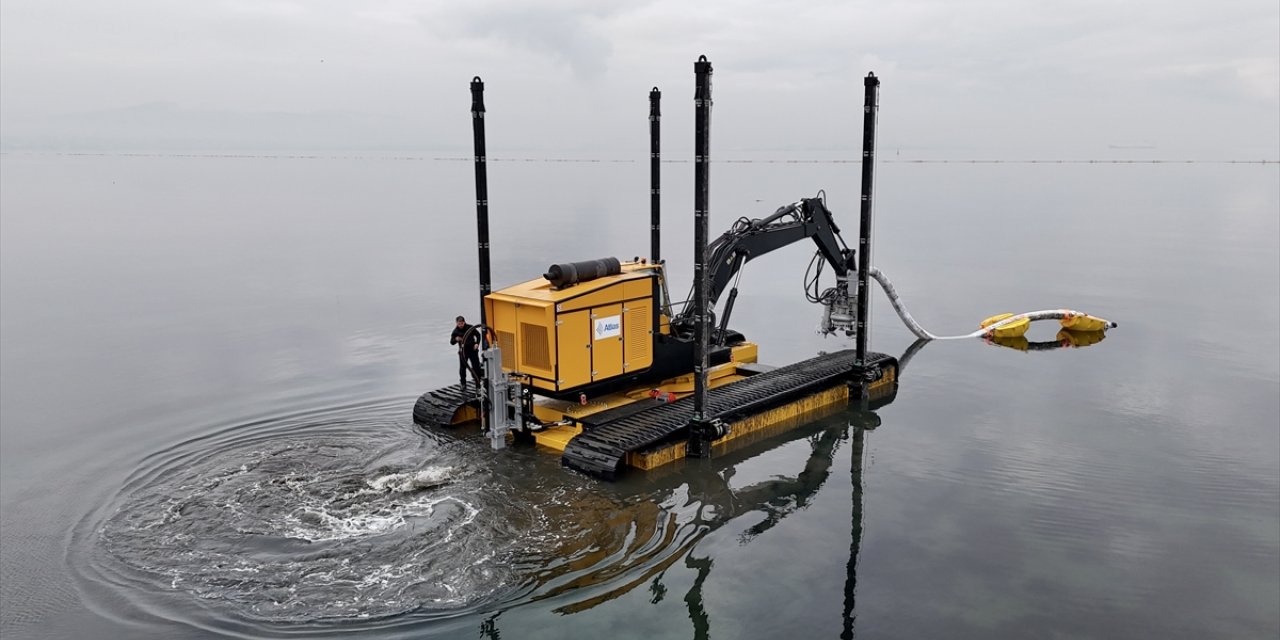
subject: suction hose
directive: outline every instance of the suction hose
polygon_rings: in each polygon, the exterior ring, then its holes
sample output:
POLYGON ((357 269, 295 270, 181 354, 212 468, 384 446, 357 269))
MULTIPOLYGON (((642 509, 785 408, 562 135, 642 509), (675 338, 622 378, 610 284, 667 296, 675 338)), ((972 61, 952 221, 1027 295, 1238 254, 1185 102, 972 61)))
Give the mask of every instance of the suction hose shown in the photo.
POLYGON ((1069 309, 1058 309, 1035 311, 1001 317, 993 322, 989 320, 982 328, 968 334, 949 336, 938 336, 927 331, 916 321, 906 309, 890 280, 878 268, 871 267, 867 273, 881 285, 896 312, 910 331, 918 338, 924 340, 956 340, 992 336, 998 330, 1015 324, 1041 320, 1060 320, 1065 328, 1089 331, 1101 331, 1118 326, 1117 323, 1069 309))

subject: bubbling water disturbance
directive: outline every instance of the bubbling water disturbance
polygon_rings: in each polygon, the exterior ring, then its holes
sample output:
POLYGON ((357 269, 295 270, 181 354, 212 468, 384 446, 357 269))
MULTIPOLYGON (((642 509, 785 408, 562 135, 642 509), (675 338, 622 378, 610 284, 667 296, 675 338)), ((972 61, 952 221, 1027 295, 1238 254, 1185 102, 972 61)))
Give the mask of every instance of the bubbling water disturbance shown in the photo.
POLYGON ((452 493, 448 479, 462 480, 459 469, 440 465, 409 471, 362 473, 358 466, 369 451, 361 435, 317 437, 301 434, 217 452, 192 465, 163 471, 158 482, 132 494, 118 512, 99 528, 101 545, 115 559, 133 569, 168 580, 171 589, 230 604, 247 616, 273 621, 386 616, 423 608, 457 608, 486 597, 496 586, 510 582, 499 565, 484 561, 504 551, 499 541, 482 535, 463 535, 476 527, 481 511, 464 482, 452 493))
POLYGON ((253 624, 266 633, 272 624, 341 624, 412 614, 413 620, 453 617, 461 612, 500 609, 584 588, 595 593, 630 572, 676 555, 690 534, 678 503, 659 508, 642 497, 624 501, 594 493, 597 483, 546 465, 545 456, 509 452, 496 460, 479 437, 445 439, 399 421, 402 401, 236 425, 149 456, 100 518, 89 517, 76 533, 87 556, 81 576, 144 599, 143 608, 164 610, 164 617, 185 619, 194 597, 213 619, 199 624, 207 628, 236 620, 253 624), (582 519, 584 509, 599 517, 582 519))

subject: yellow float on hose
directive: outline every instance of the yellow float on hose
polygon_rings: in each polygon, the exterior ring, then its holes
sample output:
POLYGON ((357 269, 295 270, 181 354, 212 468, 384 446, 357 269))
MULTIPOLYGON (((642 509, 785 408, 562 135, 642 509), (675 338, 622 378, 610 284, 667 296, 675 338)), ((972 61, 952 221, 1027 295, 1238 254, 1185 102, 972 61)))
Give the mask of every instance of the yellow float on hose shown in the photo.
MULTIPOLYGON (((989 332, 989 335, 998 338, 1011 338, 1024 336, 1030 325, 1030 320, 1026 318, 1022 318, 1003 326, 1001 326, 989 332)), ((1009 313, 1003 313, 986 319, 980 323, 980 328, 987 328, 1011 317, 1015 314, 1009 313)))
POLYGON ((1103 330, 1091 331, 1086 331, 1063 329, 1057 335, 1057 339, 1062 346, 1067 347, 1080 348, 1096 344, 1105 338, 1105 334, 1103 330))
POLYGON ((1102 331, 1111 326, 1109 322, 1100 318, 1086 314, 1072 314, 1068 313, 1061 318, 1060 321, 1063 328, 1076 332, 1095 332, 1102 331))
POLYGON ((1096 344, 1104 339, 1106 335, 1104 331, 1098 331, 1084 332, 1060 329, 1057 334, 1055 340, 1032 342, 1023 337, 989 337, 984 339, 987 343, 1024 352, 1033 351, 1046 351, 1064 348, 1082 348, 1096 344))

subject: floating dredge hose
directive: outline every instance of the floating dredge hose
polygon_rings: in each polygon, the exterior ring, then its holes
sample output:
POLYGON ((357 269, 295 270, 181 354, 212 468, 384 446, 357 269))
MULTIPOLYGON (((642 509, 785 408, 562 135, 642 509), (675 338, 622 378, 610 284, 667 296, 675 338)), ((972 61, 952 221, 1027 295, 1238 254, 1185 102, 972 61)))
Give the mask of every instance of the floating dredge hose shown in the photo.
POLYGON ((918 338, 925 340, 954 340, 984 337, 1017 337, 1024 334, 1030 322, 1040 320, 1059 320, 1064 328, 1083 332, 1102 331, 1116 327, 1117 323, 1081 312, 1068 309, 1057 309, 1036 311, 1017 314, 1001 314, 988 319, 983 322, 980 329, 967 334, 951 336, 938 336, 927 331, 917 322, 905 308, 893 285, 883 273, 873 267, 866 272, 881 285, 896 312, 911 332, 918 338))

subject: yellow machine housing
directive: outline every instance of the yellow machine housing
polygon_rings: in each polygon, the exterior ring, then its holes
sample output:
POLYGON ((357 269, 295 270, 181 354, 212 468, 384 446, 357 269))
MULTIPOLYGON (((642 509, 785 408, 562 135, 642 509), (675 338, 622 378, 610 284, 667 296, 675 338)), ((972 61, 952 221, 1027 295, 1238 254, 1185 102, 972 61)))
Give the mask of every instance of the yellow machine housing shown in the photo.
POLYGON ((531 280, 488 294, 485 299, 486 317, 502 353, 502 367, 506 373, 528 377, 527 384, 551 392, 564 392, 649 368, 653 363, 655 291, 660 290, 661 266, 635 262, 622 264, 620 273, 557 289, 545 278, 531 280))

